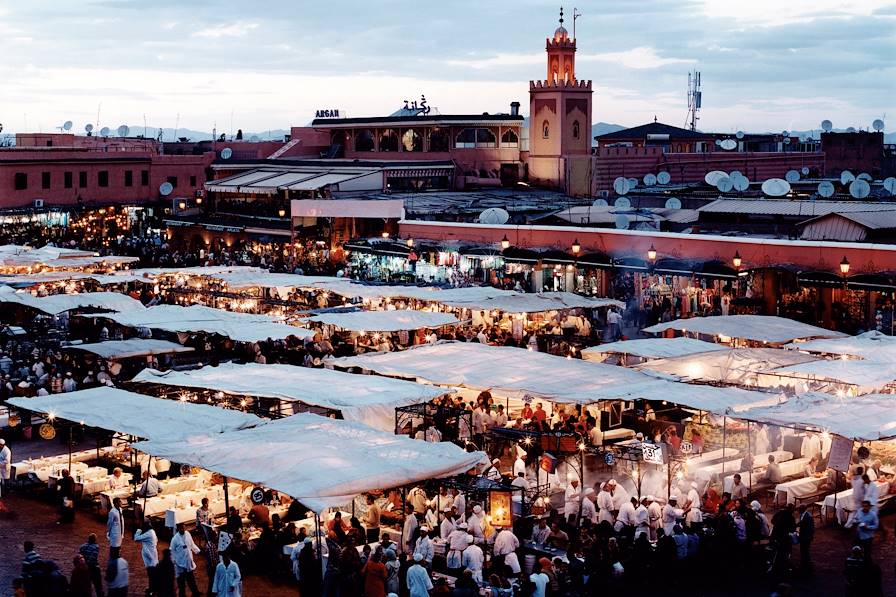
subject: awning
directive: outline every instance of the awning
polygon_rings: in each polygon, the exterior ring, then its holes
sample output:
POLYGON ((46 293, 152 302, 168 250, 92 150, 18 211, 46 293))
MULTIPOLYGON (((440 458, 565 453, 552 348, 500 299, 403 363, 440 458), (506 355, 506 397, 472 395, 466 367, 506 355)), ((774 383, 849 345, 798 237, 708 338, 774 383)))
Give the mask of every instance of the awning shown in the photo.
POLYGON ((141 311, 146 310, 141 302, 125 294, 110 292, 104 292, 69 294, 59 294, 42 297, 36 297, 27 292, 17 292, 3 285, 0 289, 0 303, 10 303, 22 305, 52 315, 56 315, 68 311, 80 309, 87 309, 113 311, 141 311))
POLYGON ((697 317, 660 323, 644 329, 644 333, 659 334, 669 330, 675 330, 692 334, 700 334, 719 337, 720 336, 776 344, 781 344, 803 339, 844 337, 845 334, 780 317, 755 315, 731 315, 725 316, 697 317))
POLYGON ((135 444, 137 450, 174 461, 188 463, 227 476, 267 487, 289 495, 319 513, 328 508, 347 504, 357 495, 375 490, 396 487, 426 480, 463 474, 483 458, 483 452, 467 452, 450 442, 430 443, 375 430, 357 423, 332 419, 309 413, 300 413, 256 428, 218 435, 193 435, 185 441, 152 441, 135 444))
POLYGON ((300 217, 333 217, 379 219, 400 219, 404 217, 404 200, 360 200, 338 199, 319 200, 311 199, 291 200, 291 214, 293 218, 300 217))
POLYGON ((344 330, 356 332, 393 332, 398 331, 436 328, 461 323, 453 315, 445 313, 413 310, 388 310, 384 311, 359 311, 343 313, 324 313, 310 317, 306 321, 330 325, 344 330))
POLYGON ((169 354, 189 352, 194 352, 194 348, 163 340, 134 338, 126 340, 115 340, 96 343, 69 345, 63 348, 92 353, 101 358, 111 360, 163 354, 169 354))
POLYGON ((253 415, 234 410, 228 410, 209 405, 167 400, 108 387, 99 387, 80 391, 33 398, 12 398, 6 402, 14 407, 44 414, 52 420, 59 419, 146 439, 180 442, 199 433, 213 434, 245 428, 260 424, 264 420, 253 415))
POLYGON ((408 257, 413 250, 405 244, 392 242, 377 242, 373 243, 362 241, 346 241, 343 246, 344 250, 380 255, 388 255, 393 256, 408 257))
POLYGON ((408 169, 390 169, 386 171, 386 176, 390 178, 415 178, 432 177, 449 176, 454 173, 454 166, 445 166, 447 167, 408 169))
POLYGON ((445 390, 411 382, 376 376, 365 376, 324 369, 277 364, 265 365, 252 363, 244 364, 223 363, 217 367, 207 366, 196 370, 162 372, 145 368, 131 381, 139 383, 203 389, 232 395, 271 398, 340 411, 344 419, 365 424, 383 431, 395 432, 395 408, 428 402, 445 392, 445 390))
POLYGON ((676 357, 680 357, 715 351, 726 351, 731 350, 728 346, 684 337, 675 338, 650 338, 620 341, 593 346, 582 350, 583 358, 591 360, 603 360, 608 354, 624 354, 644 358, 658 359, 676 357))
POLYGON ((506 262, 521 263, 528 263, 535 264, 540 260, 540 256, 538 252, 532 250, 515 247, 509 247, 502 251, 502 257, 506 262))
POLYGON ((342 174, 321 172, 317 176, 308 178, 284 187, 289 190, 305 190, 309 191, 321 189, 327 186, 336 184, 364 176, 371 173, 348 173, 342 174))

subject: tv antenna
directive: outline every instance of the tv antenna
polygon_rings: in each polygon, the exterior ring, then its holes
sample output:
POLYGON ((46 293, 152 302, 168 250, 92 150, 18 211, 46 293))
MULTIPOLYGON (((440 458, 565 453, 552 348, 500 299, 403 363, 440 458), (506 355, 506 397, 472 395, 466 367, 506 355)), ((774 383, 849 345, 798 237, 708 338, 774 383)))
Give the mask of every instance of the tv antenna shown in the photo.
POLYGON ((578 12, 577 8, 574 7, 573 14, 573 40, 577 39, 576 38, 576 20, 583 15, 582 14, 581 12, 578 12))
POLYGON ((699 111, 702 106, 701 75, 700 71, 696 71, 688 74, 688 115, 686 121, 686 128, 692 131, 696 131, 697 122, 699 119, 699 111))

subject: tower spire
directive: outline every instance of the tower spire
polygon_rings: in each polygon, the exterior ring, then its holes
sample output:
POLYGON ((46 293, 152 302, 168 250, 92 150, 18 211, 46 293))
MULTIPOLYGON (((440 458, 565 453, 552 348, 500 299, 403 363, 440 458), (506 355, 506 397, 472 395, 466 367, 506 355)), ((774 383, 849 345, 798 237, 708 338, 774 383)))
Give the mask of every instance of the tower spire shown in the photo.
POLYGON ((560 12, 559 23, 561 27, 563 26, 564 18, 563 19, 564 11, 563 13, 563 8, 562 5, 560 8, 560 12))

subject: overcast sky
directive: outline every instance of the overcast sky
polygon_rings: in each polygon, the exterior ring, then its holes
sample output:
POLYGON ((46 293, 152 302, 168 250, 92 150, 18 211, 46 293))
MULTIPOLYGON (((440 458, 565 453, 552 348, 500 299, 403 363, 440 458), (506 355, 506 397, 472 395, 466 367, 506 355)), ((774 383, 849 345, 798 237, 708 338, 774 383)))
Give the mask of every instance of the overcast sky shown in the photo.
MULTIPOLYGON (((449 2, 333 1, 98 0, 94 1, 0 0, 0 121, 7 131, 50 130, 70 118, 78 131, 99 117, 100 126, 142 125, 144 115, 151 126, 179 126, 224 132, 237 127, 254 132, 308 123, 317 108, 338 108, 351 116, 386 115, 422 93, 443 113, 507 112, 510 101, 519 100, 528 113, 528 80, 545 77, 544 41, 556 28, 558 4, 531 0, 453 0, 449 2)), ((594 80, 594 120, 633 126, 654 119, 680 126, 685 123, 687 72, 695 68, 703 71, 702 129, 722 132, 814 129, 827 117, 838 127, 869 127, 873 119, 888 116, 887 131, 896 128, 896 0, 608 0, 579 2, 577 77, 594 80)), ((566 27, 572 31, 568 5, 566 27)))

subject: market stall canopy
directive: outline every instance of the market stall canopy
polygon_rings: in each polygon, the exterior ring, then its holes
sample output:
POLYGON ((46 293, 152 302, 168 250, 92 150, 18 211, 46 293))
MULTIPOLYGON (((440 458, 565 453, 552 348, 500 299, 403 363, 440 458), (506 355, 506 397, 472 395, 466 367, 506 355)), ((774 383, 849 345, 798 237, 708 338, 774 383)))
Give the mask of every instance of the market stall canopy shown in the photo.
POLYGON ((278 364, 264 365, 252 363, 242 365, 225 363, 215 367, 207 366, 197 370, 160 372, 152 369, 144 369, 131 381, 139 383, 163 384, 168 386, 198 388, 235 395, 274 398, 286 401, 297 401, 308 405, 341 411, 344 419, 365 424, 384 431, 395 431, 395 408, 428 402, 446 391, 421 384, 376 376, 365 376, 329 370, 278 364))
POLYGON ((228 288, 234 290, 249 288, 281 288, 292 289, 299 288, 314 289, 323 284, 339 282, 342 278, 327 276, 311 276, 283 273, 275 273, 264 270, 256 271, 233 271, 209 275, 226 283, 228 288))
POLYGON ((94 275, 78 272, 52 271, 46 272, 37 272, 30 274, 18 274, 0 275, 0 285, 4 285, 16 288, 26 288, 39 285, 88 279, 94 278, 94 275))
POLYGON ((358 423, 332 419, 309 413, 303 413, 270 422, 257 428, 216 435, 193 435, 184 441, 152 441, 135 444, 135 449, 178 462, 188 463, 227 476, 267 487, 291 496, 318 513, 329 507, 343 506, 361 493, 466 473, 483 457, 483 452, 467 452, 449 442, 430 443, 379 431, 358 423))
POLYGON ((775 344, 782 344, 802 339, 827 338, 841 338, 846 334, 821 328, 789 319, 773 316, 749 315, 731 315, 729 316, 716 316, 681 319, 657 324, 643 329, 647 333, 658 334, 671 330, 717 337, 721 340, 725 338, 738 339, 775 344))
POLYGON ((280 340, 292 336, 303 338, 313 337, 314 331, 281 323, 278 318, 265 315, 233 312, 196 305, 187 306, 167 305, 159 305, 137 312, 111 313, 100 315, 121 325, 137 328, 142 327, 170 332, 196 333, 201 332, 218 334, 240 342, 252 342, 270 339, 280 340))
POLYGON ((236 275, 243 274, 247 275, 252 273, 260 275, 267 274, 269 271, 260 268, 248 266, 197 266, 195 267, 161 268, 145 268, 114 272, 105 275, 93 274, 89 276, 103 285, 110 284, 117 284, 137 281, 147 283, 153 283, 164 277, 180 277, 186 280, 195 277, 219 277, 226 274, 232 274, 236 275))
POLYGON ((782 377, 794 379, 794 386, 797 380, 814 384, 820 382, 842 391, 844 388, 836 388, 837 385, 844 385, 855 386, 856 393, 863 394, 879 391, 896 382, 896 366, 892 360, 878 360, 835 359, 831 360, 817 360, 796 365, 775 369, 768 372, 782 377))
POLYGON ((846 355, 861 358, 878 360, 896 358, 896 337, 886 335, 876 329, 859 335, 842 338, 813 340, 806 342, 788 343, 785 348, 807 352, 834 355, 846 355))
POLYGON ((590 309, 605 307, 625 308, 625 304, 617 300, 605 298, 590 298, 567 292, 546 292, 542 293, 517 293, 489 298, 484 300, 439 300, 439 302, 448 306, 458 308, 467 308, 473 310, 488 310, 509 313, 537 313, 579 308, 590 309))
POLYGON ((338 312, 318 314, 303 321, 315 322, 334 326, 344 330, 356 332, 390 332, 408 330, 426 329, 458 324, 459 320, 451 314, 427 311, 407 310, 386 310, 382 311, 359 311, 343 313, 338 312))
POLYGON ((145 308, 141 302, 125 294, 110 292, 104 292, 69 294, 58 294, 41 297, 36 297, 27 292, 17 292, 8 287, 0 287, 0 303, 9 303, 22 305, 52 315, 57 315, 64 312, 79 309, 91 309, 121 312, 145 311, 145 308))
POLYGON ((372 300, 402 298, 438 302, 460 301, 465 302, 486 300, 494 297, 509 296, 520 294, 513 291, 499 289, 487 286, 481 286, 443 289, 435 286, 413 286, 367 285, 358 283, 345 279, 334 282, 329 282, 317 285, 322 289, 347 298, 358 298, 372 300))
POLYGON ((772 375, 777 368, 819 360, 815 357, 804 353, 773 348, 736 348, 722 351, 650 361, 634 366, 639 370, 681 381, 688 381, 706 383, 720 383, 766 387, 781 385, 781 379, 772 375))
POLYGON ((206 405, 167 400, 103 386, 95 388, 47 396, 30 398, 18 397, 7 400, 8 405, 44 414, 53 419, 59 419, 146 439, 181 442, 187 437, 194 436, 199 432, 213 434, 245 428, 261 424, 264 420, 251 414, 206 405))
POLYGON ((888 394, 870 394, 857 397, 843 398, 823 393, 813 392, 798 395, 776 405, 752 408, 737 413, 738 418, 775 425, 817 429, 826 431, 859 441, 870 441, 896 438, 896 410, 893 406, 895 396, 888 394))
POLYGON ((0 249, 0 268, 32 268, 71 269, 104 265, 108 266, 125 264, 140 261, 137 257, 118 256, 114 255, 102 256, 92 251, 85 251, 61 247, 46 246, 36 249, 31 247, 18 245, 2 245, 0 249))
POLYGON ((727 346, 684 337, 674 338, 651 338, 619 341, 595 346, 582 350, 582 355, 584 359, 601 361, 611 354, 626 354, 648 359, 657 359, 687 356, 705 352, 731 350, 727 346))
POLYGON ((115 340, 96 343, 68 345, 64 348, 92 353, 103 359, 112 360, 145 356, 190 352, 194 351, 194 348, 163 340, 133 338, 125 340, 115 340))

